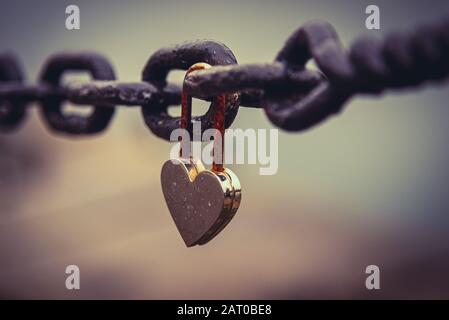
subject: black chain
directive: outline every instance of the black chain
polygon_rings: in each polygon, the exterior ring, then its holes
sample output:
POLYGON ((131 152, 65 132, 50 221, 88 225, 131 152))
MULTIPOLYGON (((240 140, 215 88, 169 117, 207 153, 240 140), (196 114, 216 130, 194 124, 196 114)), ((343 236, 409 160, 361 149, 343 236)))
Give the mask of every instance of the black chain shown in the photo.
MULTIPOLYGON (((301 131, 316 125, 331 115, 338 113, 349 99, 356 94, 378 94, 388 89, 418 86, 428 81, 441 81, 449 76, 449 18, 441 22, 417 28, 413 32, 388 34, 383 40, 371 37, 362 37, 353 42, 348 52, 344 50, 333 27, 329 23, 315 22, 306 24, 293 33, 277 56, 274 63, 238 65, 232 51, 223 44, 213 41, 201 41, 189 42, 159 50, 150 57, 142 73, 142 82, 129 83, 117 82, 111 65, 103 56, 93 53, 62 53, 51 56, 45 63, 37 85, 23 84, 24 76, 17 58, 14 54, 0 54, 0 130, 7 131, 16 128, 25 118, 27 106, 36 101, 40 103, 43 117, 49 128, 59 133, 74 134, 93 134, 104 130, 112 119, 116 105, 141 106, 145 123, 157 136, 168 140, 172 130, 180 126, 180 119, 168 116, 167 107, 180 104, 181 87, 166 82, 167 73, 175 69, 187 70, 195 62, 205 62, 215 67, 194 72, 185 79, 184 86, 193 96, 210 101, 213 96, 224 93, 229 96, 226 117, 226 128, 231 125, 237 114, 239 106, 263 108, 271 121, 280 128, 291 131, 301 131), (63 73, 72 70, 88 71, 94 80, 88 83, 60 85, 60 79, 63 73), (94 106, 92 114, 86 117, 75 115, 65 115, 60 108, 63 101, 94 106), (320 71, 307 69, 305 65, 310 59, 314 60, 320 71)), ((212 126, 214 103, 207 113, 195 119, 202 122, 202 131, 212 126)))

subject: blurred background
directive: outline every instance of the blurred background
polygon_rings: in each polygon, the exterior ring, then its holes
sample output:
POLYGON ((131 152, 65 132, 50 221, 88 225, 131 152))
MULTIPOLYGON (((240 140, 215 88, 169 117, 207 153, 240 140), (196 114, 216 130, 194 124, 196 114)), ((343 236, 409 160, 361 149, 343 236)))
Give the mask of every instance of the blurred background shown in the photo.
MULTIPOLYGON (((235 218, 221 234, 206 246, 186 248, 167 210, 160 186, 160 167, 168 159, 171 144, 156 137, 145 127, 139 108, 119 108, 108 130, 94 137, 66 137, 52 134, 44 127, 36 108, 31 108, 24 125, 14 132, 0 135, 0 298, 114 298, 171 299, 392 298, 449 298, 449 151, 448 147, 449 91, 447 86, 439 85, 374 97, 355 97, 342 114, 309 131, 299 134, 281 132, 279 136, 279 170, 275 176, 259 176, 259 165, 232 165, 243 186, 243 201, 235 218), (65 288, 65 267, 71 264, 79 265, 81 272, 81 290, 70 291, 65 288), (365 287, 365 267, 371 264, 379 265, 381 273, 381 290, 368 291, 365 287)), ((35 82, 44 61, 50 54, 63 50, 88 50, 105 54, 114 66, 118 80, 138 81, 146 59, 159 48, 187 40, 207 38, 221 41, 231 48, 240 63, 271 62, 293 30, 311 19, 327 20, 335 27, 346 47, 361 33, 381 36, 391 30, 407 30, 416 25, 441 19, 449 10, 448 1, 374 1, 381 9, 381 31, 365 30, 365 11, 368 1, 171 1, 44 1, 2 0, 0 4, 0 51, 12 50, 21 57, 28 81, 35 82), (65 7, 77 3, 81 13, 81 30, 65 30, 65 7)), ((261 110, 241 108, 233 128, 273 128, 261 110)), ((205 111, 206 104, 196 101, 194 108, 197 115, 205 111)), ((63 80, 85 79, 89 76, 67 76, 63 80)), ((180 80, 183 73, 173 73, 170 80, 180 80)))

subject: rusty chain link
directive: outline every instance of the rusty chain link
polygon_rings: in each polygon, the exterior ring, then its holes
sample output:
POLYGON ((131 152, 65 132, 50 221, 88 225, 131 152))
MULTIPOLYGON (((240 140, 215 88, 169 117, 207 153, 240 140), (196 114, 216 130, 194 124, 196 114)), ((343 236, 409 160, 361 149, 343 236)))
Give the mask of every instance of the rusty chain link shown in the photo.
MULTIPOLYGON (((169 72, 176 69, 186 70, 195 62, 206 62, 214 67, 207 70, 195 71, 186 78, 184 84, 188 92, 193 96, 207 100, 211 97, 223 93, 229 94, 225 125, 229 127, 236 117, 239 106, 263 108, 271 122, 284 130, 299 131, 313 127, 332 115, 338 113, 349 99, 356 94, 378 94, 388 89, 418 86, 428 81, 441 81, 449 76, 449 18, 432 25, 422 26, 409 33, 391 33, 381 40, 373 37, 361 37, 353 42, 347 53, 343 47, 333 26, 324 22, 312 22, 304 25, 293 33, 277 56, 274 63, 238 65, 232 51, 221 43, 209 40, 189 42, 159 50, 150 57, 142 73, 142 82, 126 83, 116 81, 112 66, 103 56, 93 53, 62 53, 51 56, 45 63, 37 85, 25 85, 22 69, 16 56, 8 53, 0 54, 0 130, 7 131, 14 129, 24 121, 27 107, 32 101, 40 103, 43 118, 50 129, 58 133, 75 134, 93 134, 103 131, 111 121, 116 105, 141 106, 144 121, 153 133, 168 141, 172 130, 180 126, 180 117, 172 117, 167 113, 168 106, 180 104, 181 88, 177 85, 168 83, 166 78, 169 72), (60 85, 60 79, 64 72, 73 70, 88 71, 94 80, 87 83, 60 85), (89 116, 65 115, 61 109, 61 104, 66 101, 93 106, 93 111, 89 116), (306 64, 313 58, 319 70, 307 69, 306 64)), ((206 114, 195 119, 202 122, 202 130, 210 129, 215 106, 213 102, 206 114)))

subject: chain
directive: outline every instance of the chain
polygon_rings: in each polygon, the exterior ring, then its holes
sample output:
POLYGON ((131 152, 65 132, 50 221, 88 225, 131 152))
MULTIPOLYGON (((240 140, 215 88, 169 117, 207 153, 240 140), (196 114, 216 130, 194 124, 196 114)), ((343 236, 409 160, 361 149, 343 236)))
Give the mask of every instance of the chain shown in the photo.
MULTIPOLYGON (((105 57, 95 53, 61 53, 50 56, 43 67, 36 85, 25 84, 23 72, 16 56, 8 53, 0 54, 0 130, 8 131, 18 127, 24 120, 28 106, 33 102, 38 102, 44 119, 49 129, 57 133, 74 134, 93 134, 103 131, 108 125, 113 117, 116 105, 129 106, 141 106, 144 121, 152 132, 167 141, 172 130, 180 127, 180 117, 170 117, 167 110, 170 105, 180 105, 182 87, 167 82, 167 74, 174 69, 186 70, 196 62, 206 62, 214 67, 193 72, 185 78, 184 89, 193 96, 211 101, 213 96, 225 93, 228 97, 225 118, 226 129, 232 124, 240 106, 264 109, 268 118, 274 125, 289 131, 300 131, 313 127, 332 115, 340 112, 347 101, 356 94, 380 94, 386 89, 396 89, 417 86, 429 81, 443 81, 449 74, 449 18, 433 25, 421 26, 408 33, 390 33, 383 39, 364 36, 355 40, 347 51, 343 48, 336 32, 330 24, 323 22, 307 23, 293 33, 286 42, 273 63, 238 65, 232 51, 221 43, 209 40, 189 42, 159 50, 150 57, 143 70, 141 82, 117 82, 111 65, 105 57), (88 71, 94 79, 90 83, 59 84, 64 71, 88 71), (93 112, 88 116, 64 114, 61 107, 66 100, 75 104, 93 105, 93 112), (307 68, 306 64, 313 59, 319 70, 307 68)), ((206 114, 193 119, 202 122, 202 131, 212 127, 215 104, 213 102, 206 114)))

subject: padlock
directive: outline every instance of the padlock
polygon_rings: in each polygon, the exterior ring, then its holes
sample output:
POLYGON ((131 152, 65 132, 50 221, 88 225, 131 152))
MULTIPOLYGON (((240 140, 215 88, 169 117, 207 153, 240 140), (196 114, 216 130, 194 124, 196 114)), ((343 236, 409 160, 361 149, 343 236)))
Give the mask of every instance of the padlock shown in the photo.
MULTIPOLYGON (((234 216, 238 209, 241 201, 241 186, 238 178, 231 170, 223 166, 224 152, 224 125, 226 102, 226 95, 222 94, 215 98, 214 130, 216 129, 214 137, 214 159, 211 170, 207 170, 200 160, 192 157, 190 150, 191 141, 184 135, 181 141, 180 155, 178 159, 170 159, 163 165, 161 173, 161 181, 163 193, 170 213, 187 247, 202 245, 208 242, 224 229, 234 216), (216 153, 218 147, 222 153, 216 153)), ((190 138, 192 134, 191 125, 191 110, 192 98, 183 88, 182 97, 181 128, 187 130, 190 138)), ((207 63, 197 63, 190 67, 185 76, 194 71, 210 68, 207 63)))

